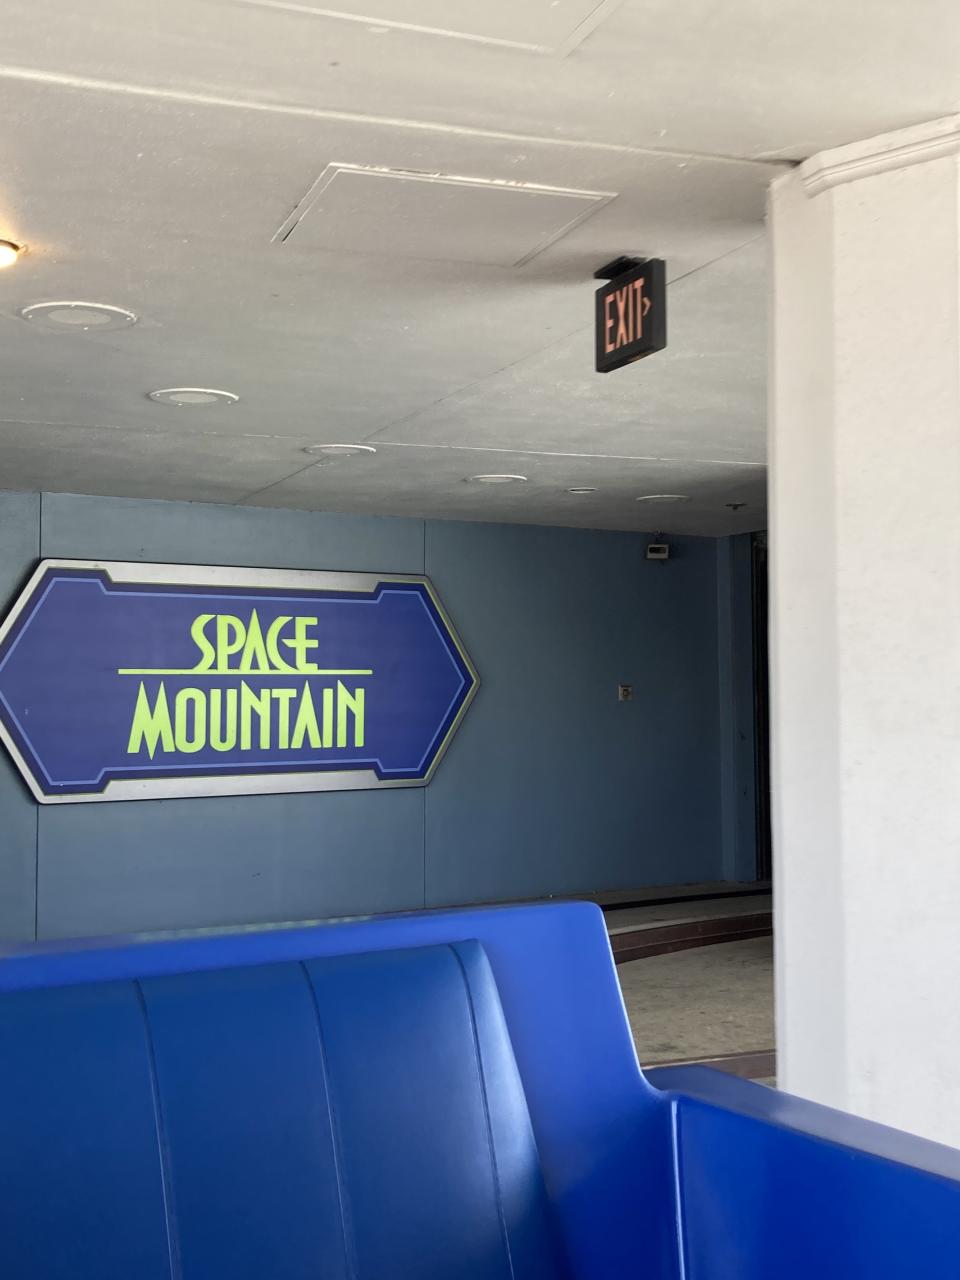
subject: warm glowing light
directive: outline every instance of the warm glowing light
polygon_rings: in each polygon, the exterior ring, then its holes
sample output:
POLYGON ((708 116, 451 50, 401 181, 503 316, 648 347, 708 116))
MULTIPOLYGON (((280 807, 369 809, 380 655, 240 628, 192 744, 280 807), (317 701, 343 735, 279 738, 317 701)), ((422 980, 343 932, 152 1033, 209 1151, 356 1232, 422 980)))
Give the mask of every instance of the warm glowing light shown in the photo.
POLYGON ((10 241, 0 240, 0 268, 10 267, 16 263, 19 257, 21 251, 21 247, 10 241))

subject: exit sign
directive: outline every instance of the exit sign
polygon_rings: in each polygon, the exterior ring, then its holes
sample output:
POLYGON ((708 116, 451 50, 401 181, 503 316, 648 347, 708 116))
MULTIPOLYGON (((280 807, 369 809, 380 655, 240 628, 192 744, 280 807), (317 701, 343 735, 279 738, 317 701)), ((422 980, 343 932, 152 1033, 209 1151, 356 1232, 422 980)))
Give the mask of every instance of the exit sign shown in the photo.
POLYGON ((596 291, 596 368, 598 372, 609 372, 666 347, 666 282, 665 261, 658 259, 649 259, 615 275, 596 291))

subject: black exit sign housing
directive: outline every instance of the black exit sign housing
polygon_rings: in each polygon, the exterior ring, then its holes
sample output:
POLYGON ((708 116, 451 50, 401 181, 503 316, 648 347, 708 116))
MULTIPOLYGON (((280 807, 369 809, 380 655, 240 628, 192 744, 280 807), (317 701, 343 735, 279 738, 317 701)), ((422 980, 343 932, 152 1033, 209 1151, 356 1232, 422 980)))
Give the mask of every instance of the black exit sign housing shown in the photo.
MULTIPOLYGON (((660 259, 649 259, 639 263, 621 260, 610 265, 609 270, 618 272, 596 291, 595 302, 596 348, 596 368, 598 372, 609 372, 666 348, 666 263, 660 259)), ((601 269, 596 276, 605 276, 608 269, 601 269)))

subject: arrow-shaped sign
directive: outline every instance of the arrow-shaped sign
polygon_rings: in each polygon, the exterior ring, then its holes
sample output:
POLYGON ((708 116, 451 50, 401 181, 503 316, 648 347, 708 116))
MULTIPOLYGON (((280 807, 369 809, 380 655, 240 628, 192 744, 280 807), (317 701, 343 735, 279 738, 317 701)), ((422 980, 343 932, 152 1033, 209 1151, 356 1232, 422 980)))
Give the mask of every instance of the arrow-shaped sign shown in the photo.
POLYGON ((0 629, 0 734, 36 797, 42 802, 420 785, 426 784, 478 687, 478 677, 429 581, 421 577, 48 560, 41 563, 0 629))

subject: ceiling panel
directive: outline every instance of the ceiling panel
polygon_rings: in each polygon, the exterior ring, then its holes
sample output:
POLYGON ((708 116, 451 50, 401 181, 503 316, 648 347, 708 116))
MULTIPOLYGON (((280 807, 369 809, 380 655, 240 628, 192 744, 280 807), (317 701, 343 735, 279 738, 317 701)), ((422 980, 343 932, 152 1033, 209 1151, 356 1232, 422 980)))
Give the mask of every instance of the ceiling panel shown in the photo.
POLYGON ((334 163, 328 166, 274 235, 274 242, 306 252, 315 249, 368 254, 374 246, 391 259, 402 257, 507 267, 521 266, 560 239, 614 197, 611 193, 596 193, 484 178, 421 173, 334 163))
MULTIPOLYGON (((10 126, 0 204, 10 209, 3 231, 28 240, 31 250, 14 271, 0 275, 0 485, 138 495, 492 518, 498 510, 461 483, 445 446, 518 449, 532 457, 557 452, 761 462, 762 390, 753 372, 762 365, 762 264, 733 252, 760 233, 766 175, 755 166, 641 155, 625 170, 618 154, 586 149, 571 170, 569 154, 544 143, 517 151, 489 138, 421 137, 385 125, 338 121, 307 129, 298 117, 11 81, 0 78, 0 105, 10 126), (590 336, 594 267, 623 251, 660 252, 668 258, 671 277, 672 347, 654 359, 603 379, 594 373, 590 336), (269 240, 304 195, 305 177, 343 163, 346 156, 376 173, 337 172, 336 182, 381 185, 390 198, 341 201, 328 225, 344 238, 324 245, 308 238, 323 222, 322 198, 286 244, 269 240), (23 305, 60 299, 107 302, 138 313, 138 325, 112 333, 48 332, 17 317, 23 305), (305 445, 371 439, 384 444, 370 470, 331 469, 318 492, 307 478, 270 486, 309 464, 305 445), (409 208, 401 219, 395 193, 448 194, 447 185, 382 177, 382 168, 483 177, 489 184, 453 186, 463 209, 409 208), (217 387, 241 397, 235 405, 182 409, 150 402, 149 391, 170 386, 217 387), (521 266, 436 260, 407 254, 495 252, 509 262, 553 235, 572 209, 592 213, 521 266), (507 202, 474 214, 471 200, 507 202), (429 451, 387 447, 429 444, 429 451), (607 204, 592 197, 616 190, 607 204)), ((576 509, 556 498, 569 464, 546 461, 558 478, 508 503, 510 518, 634 527, 638 514, 609 491, 576 509)), ((699 487, 682 513, 668 513, 689 528, 705 490, 699 487)), ((703 516, 711 528, 731 514, 711 499, 703 516)), ((723 493, 737 478, 718 474, 723 493)))
MULTIPOLYGON (((402 27, 409 6, 380 1, 398 25, 372 30, 363 22, 325 20, 310 13, 217 0, 84 0, 5 0, 1 69, 19 74, 97 79, 123 87, 249 103, 259 109, 299 111, 319 119, 340 115, 407 122, 423 130, 483 130, 524 140, 538 135, 560 149, 581 141, 622 148, 624 157, 644 148, 745 157, 776 156, 799 158, 821 149, 960 109, 960 7, 952 0, 925 0, 917 7, 893 0, 838 4, 833 0, 683 0, 623 0, 567 59, 427 34, 402 27)), ((497 29, 545 9, 539 0, 477 0, 475 7, 497 29)), ((460 1, 442 6, 441 28, 455 26, 460 1)))
POLYGON ((665 527, 742 528, 762 504, 765 410, 764 191, 781 166, 757 157, 791 156, 960 108, 960 8, 951 0, 929 0, 919 13, 893 0, 841 7, 823 0, 628 1, 596 6, 589 0, 341 1, 334 19, 310 0, 280 6, 231 0, 87 0, 7 0, 0 68, 0 105, 7 127, 0 145, 0 234, 29 241, 31 253, 0 281, 0 483, 282 503, 635 527, 634 484, 691 489, 691 502, 663 516, 665 527), (604 377, 592 372, 592 271, 619 253, 666 257, 669 277, 669 347, 651 359, 604 377), (100 301, 131 308, 142 318, 134 328, 110 334, 43 333, 16 317, 23 304, 61 299, 100 301), (371 468, 303 470, 306 444, 370 439, 380 448, 371 468), (241 397, 231 408, 179 410, 151 403, 148 391, 176 385, 218 386, 241 397), (458 475, 481 460, 534 473, 522 492, 477 495, 458 475), (599 495, 573 507, 560 495, 592 467, 599 495), (751 516, 727 509, 743 491, 751 516), (298 223, 283 244, 270 237, 298 223))
MULTIPOLYGON (((370 237, 363 253, 268 243, 270 235, 296 203, 319 155, 354 154, 390 166, 411 154, 392 130, 342 124, 313 135, 297 120, 7 83, 0 80, 0 104, 13 131, 7 140, 4 197, 14 212, 5 230, 29 241, 32 250, 15 271, 0 275, 0 331, 7 356, 0 417, 188 432, 210 429, 283 435, 363 435, 380 431, 455 394, 481 397, 508 366, 518 370, 571 334, 583 334, 592 323, 593 268, 625 249, 665 253, 675 276, 696 272, 759 232, 765 185, 754 170, 694 161, 682 171, 669 158, 645 157, 622 175, 616 156, 589 153, 579 167, 592 191, 610 190, 610 179, 625 179, 619 196, 520 269, 395 258, 390 233, 370 237), (130 308, 142 317, 133 329, 104 335, 44 332, 16 318, 23 305, 62 298, 102 301, 130 308), (216 386, 240 394, 240 403, 228 409, 181 411, 147 401, 149 390, 178 385, 216 386)), ((522 165, 490 141, 441 138, 420 146, 415 159, 443 171, 458 165, 500 181, 514 175, 552 187, 571 175, 564 158, 548 148, 529 148, 522 165)), ((627 393, 627 380, 597 378, 583 337, 564 357, 563 380, 577 395, 627 393)), ((525 445, 553 439, 544 419, 525 445)), ((499 405, 485 427, 492 432, 507 406, 499 405)))
POLYGON ((766 449, 766 328, 765 243, 760 239, 673 284, 668 291, 668 345, 665 351, 606 375, 584 375, 593 358, 593 328, 585 289, 581 325, 574 334, 561 334, 530 357, 385 428, 371 440, 460 445, 479 443, 511 450, 535 440, 539 449, 627 455, 651 455, 764 464, 766 449))

